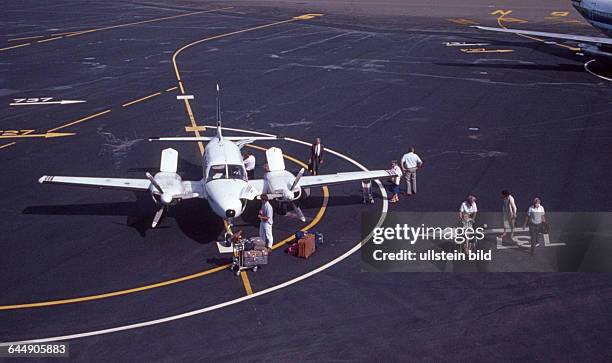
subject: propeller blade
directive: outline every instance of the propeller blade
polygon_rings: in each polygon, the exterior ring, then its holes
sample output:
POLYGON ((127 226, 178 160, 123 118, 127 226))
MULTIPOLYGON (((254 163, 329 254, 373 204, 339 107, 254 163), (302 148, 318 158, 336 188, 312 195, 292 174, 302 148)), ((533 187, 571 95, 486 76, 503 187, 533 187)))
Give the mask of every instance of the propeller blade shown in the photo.
POLYGON ((154 178, 149 172, 146 172, 145 174, 147 178, 159 193, 162 194, 164 193, 161 187, 154 178))
POLYGON ((155 228, 159 222, 162 216, 165 209, 165 207, 161 207, 156 213, 153 220, 152 224, 152 228, 155 228))
MULTIPOLYGON (((281 193, 265 193, 269 200, 280 199, 284 197, 285 196, 281 193)), ((258 199, 260 199, 259 197, 258 195, 258 199)))
POLYGON ((303 222, 307 221, 304 215, 300 208, 293 202, 290 202, 299 219, 303 222))
POLYGON ((294 181, 290 189, 290 191, 294 191, 295 187, 297 186, 299 181, 303 175, 305 171, 305 168, 301 168, 301 169, 294 180, 294 181))

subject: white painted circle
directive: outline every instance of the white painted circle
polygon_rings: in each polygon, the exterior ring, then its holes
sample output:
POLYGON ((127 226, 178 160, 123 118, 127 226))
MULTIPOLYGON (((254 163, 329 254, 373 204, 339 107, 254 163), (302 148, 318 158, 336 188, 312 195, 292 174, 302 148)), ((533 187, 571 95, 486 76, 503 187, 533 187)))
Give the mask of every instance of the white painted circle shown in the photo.
POLYGON ((612 78, 607 78, 609 77, 602 76, 592 71, 588 68, 589 64, 596 61, 597 60, 593 59, 584 64, 584 69, 589 73, 594 76, 599 77, 597 78, 603 79, 607 81, 612 81, 612 78))

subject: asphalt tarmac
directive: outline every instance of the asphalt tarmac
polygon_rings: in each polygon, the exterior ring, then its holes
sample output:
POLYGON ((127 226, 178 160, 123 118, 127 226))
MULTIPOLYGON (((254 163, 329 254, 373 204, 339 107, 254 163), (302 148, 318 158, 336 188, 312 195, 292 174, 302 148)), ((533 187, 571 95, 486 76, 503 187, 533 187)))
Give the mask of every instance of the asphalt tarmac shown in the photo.
MULTIPOLYGON (((270 266, 237 278, 224 267, 228 260, 214 245, 224 226, 203 200, 191 200, 172 207, 157 229, 149 228, 156 207, 147 194, 37 184, 40 175, 103 176, 141 178, 146 171, 157 171, 161 149, 171 146, 179 151, 182 180, 201 179, 200 154, 197 143, 161 144, 144 141, 150 136, 192 136, 184 127, 192 125, 175 75, 178 70, 196 125, 211 125, 215 119, 215 83, 221 84, 224 127, 280 135, 309 142, 320 136, 325 146, 370 169, 385 169, 413 144, 424 161, 417 195, 388 206, 390 212, 455 212, 467 193, 476 194, 481 211, 499 211, 501 189, 512 189, 522 214, 534 195, 540 195, 548 212, 612 212, 610 192, 611 83, 584 70, 585 59, 566 47, 507 34, 484 33, 468 26, 477 24, 598 35, 565 1, 508 1, 494 6, 482 0, 422 2, 416 1, 281 1, 197 2, 193 1, 21 2, 3 4, 0 40, 0 157, 1 227, 0 342, 56 337, 70 343, 70 359, 94 361, 242 361, 371 360, 485 361, 498 360, 611 361, 612 285, 609 273, 362 273, 358 245, 361 238, 361 213, 386 210, 381 191, 375 188, 376 204, 362 205, 359 183, 312 190, 313 195, 301 204, 308 220, 304 224, 291 215, 275 217, 275 242, 287 242, 293 232, 308 225, 325 234, 325 244, 307 261, 286 255, 282 244, 272 253, 270 266), (8 105, 12 103, 43 103, 63 100, 87 101, 72 104, 8 105)), ((322 173, 358 170, 356 163, 329 153, 322 173)), ((520 271, 549 271, 521 252, 505 262, 520 271)), ((248 235, 257 234, 256 201, 236 225, 248 235)), ((309 151, 306 146, 285 140, 277 144, 289 155, 305 162, 309 151)), ((258 161, 257 177, 262 177, 263 150, 253 149, 258 161)), ((554 248, 541 247, 536 258, 555 256, 554 248)), ((295 172, 301 167, 288 159, 288 168, 295 172)))

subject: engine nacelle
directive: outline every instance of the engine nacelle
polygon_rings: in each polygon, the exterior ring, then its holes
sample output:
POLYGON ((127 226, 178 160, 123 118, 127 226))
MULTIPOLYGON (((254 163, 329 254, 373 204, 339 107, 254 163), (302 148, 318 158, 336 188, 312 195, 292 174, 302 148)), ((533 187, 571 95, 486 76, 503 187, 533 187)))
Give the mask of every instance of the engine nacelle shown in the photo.
POLYGON ((163 191, 161 194, 158 189, 152 184, 149 189, 153 199, 158 204, 169 205, 178 203, 185 192, 181 177, 177 173, 167 172, 159 172, 153 177, 155 181, 163 191))

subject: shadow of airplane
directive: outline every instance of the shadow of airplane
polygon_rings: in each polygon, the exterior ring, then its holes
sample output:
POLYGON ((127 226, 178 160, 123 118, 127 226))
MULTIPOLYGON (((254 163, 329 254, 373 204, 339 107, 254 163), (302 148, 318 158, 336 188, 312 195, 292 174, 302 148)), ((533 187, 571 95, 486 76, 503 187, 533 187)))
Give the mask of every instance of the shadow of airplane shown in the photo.
MULTIPOLYGON (((146 236, 147 231, 151 229, 151 223, 157 207, 148 193, 134 192, 137 200, 130 202, 78 204, 29 206, 22 211, 23 214, 42 215, 74 215, 97 216, 126 216, 125 225, 136 230, 142 237, 146 236)), ((163 217, 161 222, 166 218, 174 218, 178 226, 185 235, 198 243, 205 244, 217 240, 224 230, 223 222, 212 210, 205 201, 198 199, 189 199, 170 207, 163 217)), ((155 228, 169 228, 162 225, 155 228)))

